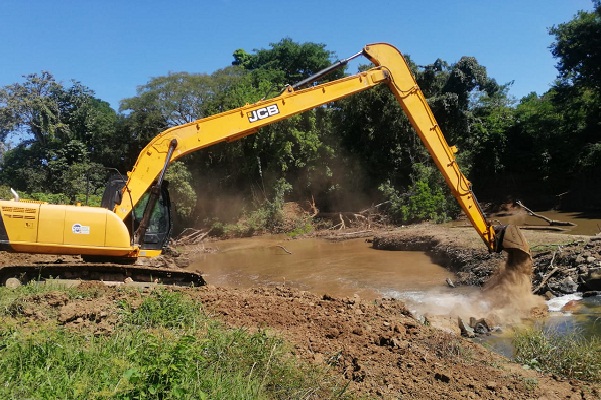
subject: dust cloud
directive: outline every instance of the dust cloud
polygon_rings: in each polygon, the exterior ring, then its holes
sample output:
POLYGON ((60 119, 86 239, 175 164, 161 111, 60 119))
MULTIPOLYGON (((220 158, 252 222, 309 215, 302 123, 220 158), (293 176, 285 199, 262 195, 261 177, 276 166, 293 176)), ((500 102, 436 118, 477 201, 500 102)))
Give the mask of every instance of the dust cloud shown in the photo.
POLYGON ((484 318, 491 328, 519 324, 528 319, 544 317, 547 313, 547 306, 543 297, 532 294, 532 281, 533 263, 529 254, 519 250, 509 250, 506 262, 500 265, 496 273, 491 277, 480 291, 469 292, 460 297, 454 296, 450 297, 444 296, 426 305, 422 305, 418 311, 422 314, 430 317, 441 316, 460 318, 467 321, 473 318, 478 320, 484 318))
POLYGON ((525 318, 539 317, 545 315, 547 308, 544 299, 540 296, 532 294, 532 281, 533 263, 530 254, 517 250, 510 250, 506 261, 485 285, 480 295, 488 306, 490 312, 494 313, 501 324, 518 322, 525 318))

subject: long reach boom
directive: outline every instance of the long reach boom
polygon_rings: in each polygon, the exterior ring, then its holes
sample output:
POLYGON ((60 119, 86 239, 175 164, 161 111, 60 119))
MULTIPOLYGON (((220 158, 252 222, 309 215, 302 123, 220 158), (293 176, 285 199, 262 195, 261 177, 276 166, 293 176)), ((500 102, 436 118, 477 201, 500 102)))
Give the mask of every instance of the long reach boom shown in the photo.
MULTIPOLYGON (((409 118, 412 125, 429 152, 457 201, 490 251, 500 252, 502 246, 497 234, 503 235, 505 227, 495 229, 486 219, 472 191, 470 183, 460 170, 455 158, 456 149, 448 145, 423 93, 418 86, 403 56, 394 46, 384 43, 366 45, 361 53, 373 63, 376 67, 352 76, 299 90, 295 89, 311 82, 311 78, 296 85, 288 87, 277 97, 228 111, 166 130, 157 136, 142 150, 123 190, 121 203, 116 205, 113 210, 120 218, 124 219, 164 168, 170 163, 187 154, 221 142, 231 142, 257 132, 259 128, 288 118, 294 115, 366 90, 383 83, 388 86, 409 118)), ((350 58, 333 66, 337 67, 345 64, 350 58)))

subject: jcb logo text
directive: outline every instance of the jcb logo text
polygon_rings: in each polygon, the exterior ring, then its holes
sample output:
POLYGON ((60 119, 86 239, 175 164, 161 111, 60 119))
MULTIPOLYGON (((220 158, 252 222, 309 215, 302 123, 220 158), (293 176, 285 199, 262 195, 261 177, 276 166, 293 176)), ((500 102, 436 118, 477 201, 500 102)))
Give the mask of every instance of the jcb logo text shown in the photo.
POLYGON ((274 115, 279 114, 279 110, 277 105, 273 104, 266 107, 261 108, 251 111, 247 113, 249 122, 253 123, 254 122, 265 119, 274 115))

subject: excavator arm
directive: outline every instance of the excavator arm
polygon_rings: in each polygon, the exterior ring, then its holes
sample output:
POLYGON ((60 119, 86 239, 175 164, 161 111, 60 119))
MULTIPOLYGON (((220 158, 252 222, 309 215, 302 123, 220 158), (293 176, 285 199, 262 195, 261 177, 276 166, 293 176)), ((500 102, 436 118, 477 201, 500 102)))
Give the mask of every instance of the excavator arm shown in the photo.
MULTIPOLYGON (((352 76, 303 89, 295 89, 312 82, 311 78, 294 86, 289 86, 277 97, 241 107, 169 129, 156 136, 141 152, 113 209, 114 213, 123 220, 130 214, 135 206, 154 183, 161 180, 168 165, 186 154, 223 142, 231 142, 257 132, 260 128, 322 105, 336 101, 381 84, 387 84, 405 112, 418 135, 428 150, 454 196, 491 253, 514 249, 529 254, 528 244, 516 227, 492 226, 486 219, 472 191, 470 183, 460 170, 455 158, 456 149, 448 145, 422 92, 419 88, 402 54, 393 46, 383 43, 366 45, 362 52, 333 66, 345 65, 348 60, 362 54, 376 66, 352 76)), ((334 68, 328 68, 316 75, 321 76, 334 68)))
POLYGON ((389 73, 387 84, 408 117, 415 131, 428 150, 437 167, 441 172, 448 186, 475 229, 490 251, 500 251, 496 232, 486 219, 471 188, 471 184, 460 170, 455 158, 456 148, 448 145, 440 127, 436 121, 424 95, 418 86, 406 62, 397 49, 391 46, 379 44, 365 46, 364 53, 373 64, 387 69, 389 73))

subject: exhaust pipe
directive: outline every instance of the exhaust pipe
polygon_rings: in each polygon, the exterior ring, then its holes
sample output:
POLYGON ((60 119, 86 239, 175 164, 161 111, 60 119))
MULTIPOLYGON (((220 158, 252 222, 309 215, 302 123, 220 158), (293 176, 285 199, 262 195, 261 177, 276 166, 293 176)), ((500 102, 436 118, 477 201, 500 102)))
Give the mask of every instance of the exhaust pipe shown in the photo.
POLYGON ((20 201, 20 197, 18 193, 12 188, 10 190, 13 195, 13 201, 18 202, 20 201))

